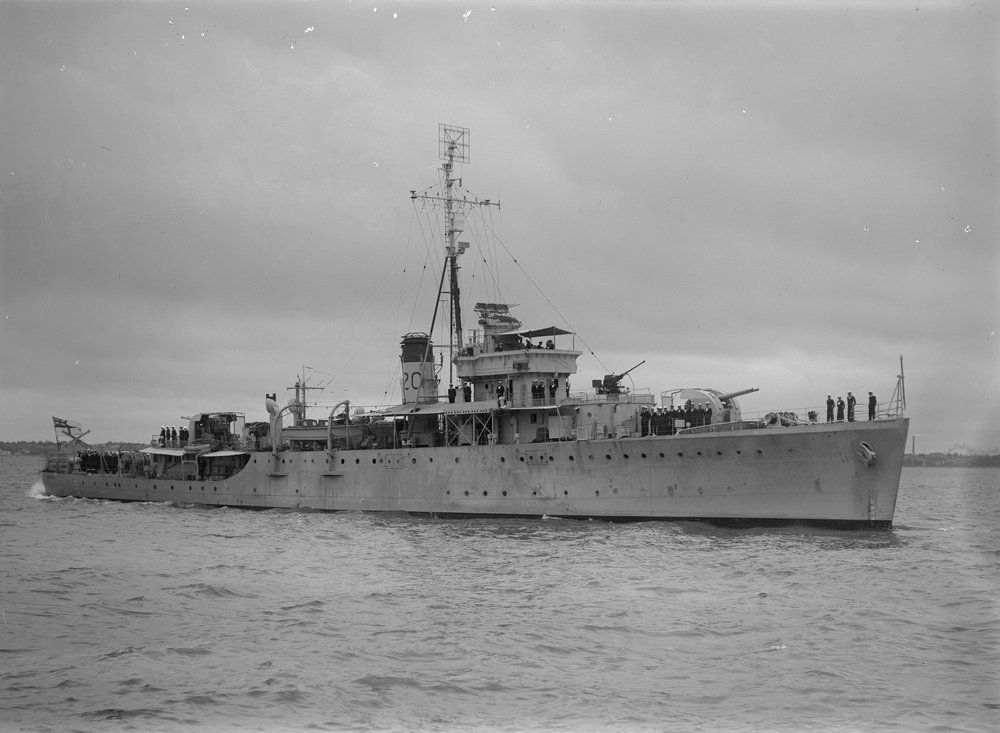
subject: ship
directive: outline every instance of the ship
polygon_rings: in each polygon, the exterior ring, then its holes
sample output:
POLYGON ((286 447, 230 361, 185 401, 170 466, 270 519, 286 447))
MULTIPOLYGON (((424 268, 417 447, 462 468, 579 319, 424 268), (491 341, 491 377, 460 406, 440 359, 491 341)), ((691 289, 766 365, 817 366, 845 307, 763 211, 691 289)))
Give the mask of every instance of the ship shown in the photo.
POLYGON ((470 245, 461 239, 468 211, 499 204, 467 194, 455 166, 469 162, 469 128, 439 125, 440 177, 432 190, 410 192, 411 199, 438 208, 444 254, 429 330, 402 334, 399 345, 400 403, 367 411, 344 399, 319 418, 308 417, 305 377, 296 380, 293 397, 282 406, 274 393, 265 395, 266 419, 248 422, 245 411, 209 409, 188 416, 183 427, 162 426, 141 449, 111 450, 88 447, 78 422, 53 417, 57 433, 70 438, 45 464, 40 477, 47 496, 270 509, 407 513, 435 517, 521 517, 635 521, 650 520, 701 521, 737 526, 797 523, 845 528, 888 529, 892 526, 907 436, 902 359, 892 400, 871 406, 867 420, 845 419, 821 421, 816 411, 773 410, 744 416, 738 399, 757 388, 680 387, 654 391, 637 389, 625 377, 640 365, 593 380, 589 390, 575 391, 570 383, 583 352, 572 329, 549 325, 525 329, 510 303, 483 300, 473 305, 475 327, 465 329, 458 260, 470 245))

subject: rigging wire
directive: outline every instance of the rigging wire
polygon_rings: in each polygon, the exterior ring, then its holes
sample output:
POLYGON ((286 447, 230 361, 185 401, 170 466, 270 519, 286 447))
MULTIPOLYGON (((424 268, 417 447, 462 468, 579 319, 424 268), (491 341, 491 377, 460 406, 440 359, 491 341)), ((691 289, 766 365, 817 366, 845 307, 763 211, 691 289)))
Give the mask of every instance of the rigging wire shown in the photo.
POLYGON ((611 371, 596 354, 584 338, 576 330, 568 320, 549 298, 539 285, 535 281, 530 274, 510 251, 496 232, 491 229, 495 241, 499 244, 521 272, 534 287, 545 301, 562 320, 569 330, 574 332, 578 336, 590 355, 594 357, 601 366, 607 372, 611 371))

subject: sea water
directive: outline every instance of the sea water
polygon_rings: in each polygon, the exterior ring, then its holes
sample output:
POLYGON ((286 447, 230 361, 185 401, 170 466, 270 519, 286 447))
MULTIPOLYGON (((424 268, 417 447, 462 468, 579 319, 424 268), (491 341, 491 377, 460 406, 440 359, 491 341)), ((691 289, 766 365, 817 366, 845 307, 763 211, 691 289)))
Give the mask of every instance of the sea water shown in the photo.
POLYGON ((894 528, 888 531, 841 531, 806 528, 726 529, 698 523, 653 522, 629 524, 548 519, 441 520, 397 515, 236 510, 179 505, 40 498, 38 458, 0 457, 0 730, 49 731, 425 731, 1000 731, 1000 470, 904 468, 894 528))

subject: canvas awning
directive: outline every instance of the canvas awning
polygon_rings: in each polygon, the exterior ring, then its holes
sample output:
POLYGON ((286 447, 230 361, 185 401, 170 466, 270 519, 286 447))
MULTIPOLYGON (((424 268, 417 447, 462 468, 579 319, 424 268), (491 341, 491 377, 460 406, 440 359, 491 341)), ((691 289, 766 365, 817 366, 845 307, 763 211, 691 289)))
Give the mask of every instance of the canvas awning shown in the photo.
POLYGON ((141 450, 142 453, 154 455, 161 455, 177 457, 182 457, 185 450, 153 447, 149 447, 141 450))
POLYGON ((380 412, 379 415, 385 417, 409 417, 415 415, 442 414, 468 414, 493 412, 498 409, 496 400, 485 400, 487 401, 447 403, 449 402, 423 403, 416 406, 412 403, 399 405, 380 412))
POLYGON ((527 338, 534 338, 547 336, 568 335, 575 333, 553 326, 543 328, 519 333, 520 336, 527 338))

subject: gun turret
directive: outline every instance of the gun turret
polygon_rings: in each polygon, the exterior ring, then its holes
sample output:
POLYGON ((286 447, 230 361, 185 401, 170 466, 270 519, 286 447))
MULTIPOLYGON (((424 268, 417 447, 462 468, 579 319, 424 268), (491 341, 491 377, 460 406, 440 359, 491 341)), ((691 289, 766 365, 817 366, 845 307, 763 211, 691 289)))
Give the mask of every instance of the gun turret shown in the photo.
POLYGON ((623 378, 632 371, 645 363, 645 359, 624 372, 617 374, 609 374, 604 376, 603 380, 593 380, 593 386, 596 390, 598 394, 621 394, 621 390, 620 383, 623 378))
POLYGON ((733 398, 745 395, 754 392, 759 391, 759 388, 749 388, 729 393, 718 395, 719 402, 727 402, 733 398))

